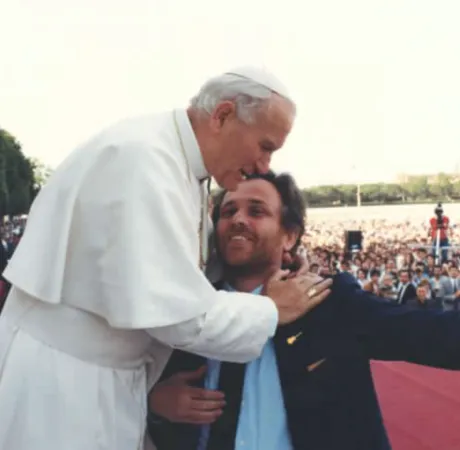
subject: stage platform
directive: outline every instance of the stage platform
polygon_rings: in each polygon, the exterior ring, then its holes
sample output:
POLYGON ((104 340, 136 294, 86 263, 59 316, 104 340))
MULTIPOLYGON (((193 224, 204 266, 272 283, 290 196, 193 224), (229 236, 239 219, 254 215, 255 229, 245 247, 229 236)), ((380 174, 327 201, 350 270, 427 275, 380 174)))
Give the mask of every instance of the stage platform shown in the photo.
POLYGON ((392 444, 392 450, 460 450, 460 372, 440 370, 405 363, 385 362, 372 362, 372 369, 386 427, 392 444))

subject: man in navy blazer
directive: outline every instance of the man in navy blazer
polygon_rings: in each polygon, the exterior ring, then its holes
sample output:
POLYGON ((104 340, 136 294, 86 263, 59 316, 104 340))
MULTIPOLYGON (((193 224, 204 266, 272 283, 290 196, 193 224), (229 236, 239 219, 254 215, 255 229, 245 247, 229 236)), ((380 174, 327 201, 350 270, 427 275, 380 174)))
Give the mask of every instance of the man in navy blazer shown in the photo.
MULTIPOLYGON (((460 370, 460 315, 456 312, 442 312, 430 310, 413 310, 387 301, 362 290, 355 279, 345 272, 334 277, 331 295, 309 314, 287 326, 279 327, 271 343, 276 360, 275 370, 279 385, 274 383, 272 370, 267 362, 257 360, 246 365, 222 363, 216 379, 215 362, 175 350, 162 376, 163 381, 156 385, 149 398, 151 413, 149 427, 158 450, 316 450, 389 450, 390 446, 383 423, 370 369, 370 359, 404 361, 441 368, 460 370), (276 398, 280 389, 281 402, 276 398), (209 381, 214 376, 214 387, 209 381)), ((230 289, 253 291, 295 251, 303 231, 304 207, 299 190, 290 176, 269 174, 250 177, 234 192, 221 194, 214 209, 218 249, 224 264, 223 284, 230 289)))

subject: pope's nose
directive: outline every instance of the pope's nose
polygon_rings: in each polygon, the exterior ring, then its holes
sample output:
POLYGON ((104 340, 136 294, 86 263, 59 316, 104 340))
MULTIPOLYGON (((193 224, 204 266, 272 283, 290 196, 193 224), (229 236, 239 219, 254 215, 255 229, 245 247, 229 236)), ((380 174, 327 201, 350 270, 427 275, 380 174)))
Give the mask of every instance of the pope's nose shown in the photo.
POLYGON ((256 163, 256 172, 259 173, 264 174, 268 172, 270 168, 271 156, 271 154, 265 154, 263 158, 259 159, 256 163))

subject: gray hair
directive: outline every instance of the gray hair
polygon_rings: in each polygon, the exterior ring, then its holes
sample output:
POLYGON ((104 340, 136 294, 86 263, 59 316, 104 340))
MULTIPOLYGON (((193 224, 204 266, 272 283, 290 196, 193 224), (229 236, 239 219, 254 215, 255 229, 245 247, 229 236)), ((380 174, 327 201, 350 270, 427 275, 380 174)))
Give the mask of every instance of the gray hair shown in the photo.
MULTIPOLYGON (((251 79, 228 73, 209 79, 201 88, 197 95, 191 99, 190 105, 193 109, 210 114, 220 102, 230 100, 234 102, 236 107, 236 112, 239 119, 246 123, 252 123, 255 117, 255 113, 268 103, 272 96, 275 92, 263 85, 251 79)), ((295 104, 288 98, 278 94, 289 102, 295 113, 295 104)))

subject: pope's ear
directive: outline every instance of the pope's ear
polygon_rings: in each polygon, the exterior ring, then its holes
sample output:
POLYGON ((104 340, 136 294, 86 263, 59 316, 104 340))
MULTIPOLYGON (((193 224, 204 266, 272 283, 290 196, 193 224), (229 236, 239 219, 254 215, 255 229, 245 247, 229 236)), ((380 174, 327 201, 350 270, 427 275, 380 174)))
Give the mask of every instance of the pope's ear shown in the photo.
POLYGON ((211 122, 211 126, 215 131, 219 131, 229 120, 233 120, 236 116, 236 108, 235 104, 231 101, 223 101, 218 104, 214 109, 211 114, 210 120, 211 122))

